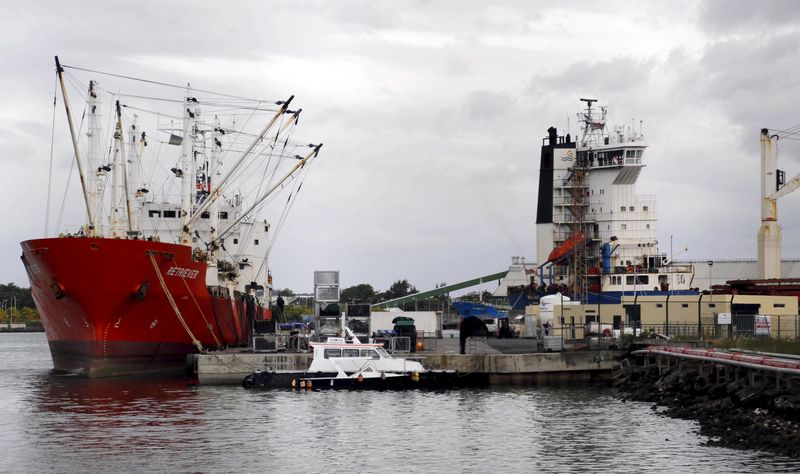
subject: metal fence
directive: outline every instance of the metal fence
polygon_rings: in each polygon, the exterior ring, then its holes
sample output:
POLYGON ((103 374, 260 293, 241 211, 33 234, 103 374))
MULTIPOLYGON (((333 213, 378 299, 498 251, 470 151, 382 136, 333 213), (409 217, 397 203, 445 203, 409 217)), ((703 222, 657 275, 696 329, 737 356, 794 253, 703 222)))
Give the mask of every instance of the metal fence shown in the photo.
MULTIPOLYGON (((729 321, 724 319, 723 323, 703 321, 697 323, 663 324, 650 324, 637 326, 635 333, 650 333, 663 335, 675 339, 696 339, 700 337, 704 338, 725 339, 759 337, 768 337, 780 339, 799 340, 800 336, 798 315, 768 315, 732 314, 729 321)), ((627 332, 634 332, 629 329, 627 332)))

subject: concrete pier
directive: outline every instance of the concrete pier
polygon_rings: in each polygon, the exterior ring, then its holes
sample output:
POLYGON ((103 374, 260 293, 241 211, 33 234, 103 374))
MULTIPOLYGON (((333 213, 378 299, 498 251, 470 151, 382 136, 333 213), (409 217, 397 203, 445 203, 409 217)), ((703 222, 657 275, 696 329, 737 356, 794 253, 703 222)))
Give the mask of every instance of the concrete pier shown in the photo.
MULTIPOLYGON (((404 357, 419 359, 428 370, 451 370, 463 373, 479 373, 488 375, 490 383, 499 385, 512 384, 563 383, 580 382, 609 379, 615 361, 621 353, 617 351, 579 351, 567 352, 512 354, 491 353, 469 354, 416 353, 404 357)), ((311 362, 311 353, 276 353, 220 352, 194 355, 192 363, 200 385, 229 384, 240 384, 244 377, 257 369, 268 370, 305 370, 311 362)))

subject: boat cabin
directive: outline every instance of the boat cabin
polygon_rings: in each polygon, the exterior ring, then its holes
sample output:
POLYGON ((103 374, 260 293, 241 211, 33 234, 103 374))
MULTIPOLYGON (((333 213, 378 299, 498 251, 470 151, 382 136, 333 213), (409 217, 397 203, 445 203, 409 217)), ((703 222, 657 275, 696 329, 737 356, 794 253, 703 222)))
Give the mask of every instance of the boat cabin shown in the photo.
POLYGON ((329 338, 328 342, 322 343, 311 343, 313 350, 313 359, 307 372, 317 372, 336 373, 341 372, 348 374, 359 372, 395 373, 400 372, 419 372, 424 370, 421 363, 400 358, 395 358, 387 352, 381 344, 348 343, 342 338, 329 338))

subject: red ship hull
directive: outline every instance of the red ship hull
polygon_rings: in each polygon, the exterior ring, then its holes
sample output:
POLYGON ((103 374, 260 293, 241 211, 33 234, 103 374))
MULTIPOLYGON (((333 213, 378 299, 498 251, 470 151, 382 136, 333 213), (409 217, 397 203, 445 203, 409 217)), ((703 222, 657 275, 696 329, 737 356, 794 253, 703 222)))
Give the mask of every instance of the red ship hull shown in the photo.
POLYGON ((96 238, 53 238, 24 241, 22 258, 31 283, 31 288, 48 340, 55 369, 95 377, 179 371, 186 366, 186 355, 204 350, 246 343, 250 330, 244 298, 239 295, 228 296, 227 291, 210 292, 206 285, 206 263, 192 260, 191 247, 154 241, 96 238))

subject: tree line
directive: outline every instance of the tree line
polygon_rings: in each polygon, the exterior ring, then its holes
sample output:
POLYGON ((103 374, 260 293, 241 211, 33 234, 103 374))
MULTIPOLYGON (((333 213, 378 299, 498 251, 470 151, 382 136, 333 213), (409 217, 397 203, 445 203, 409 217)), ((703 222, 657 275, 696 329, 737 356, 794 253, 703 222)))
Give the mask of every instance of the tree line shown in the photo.
POLYGON ((22 288, 13 283, 0 284, 0 321, 6 323, 13 319, 14 322, 32 322, 40 320, 29 288, 22 288), (16 311, 14 311, 14 301, 16 301, 16 311))
MULTIPOLYGON (((410 295, 418 292, 415 286, 405 279, 395 281, 386 291, 381 292, 376 290, 371 284, 365 283, 358 284, 341 290, 340 295, 340 301, 346 303, 361 303, 376 304, 385 301, 410 295)), ((289 297, 297 295, 294 291, 288 288, 276 290, 276 294, 289 297)))

